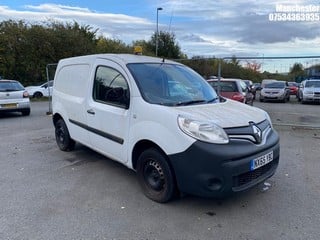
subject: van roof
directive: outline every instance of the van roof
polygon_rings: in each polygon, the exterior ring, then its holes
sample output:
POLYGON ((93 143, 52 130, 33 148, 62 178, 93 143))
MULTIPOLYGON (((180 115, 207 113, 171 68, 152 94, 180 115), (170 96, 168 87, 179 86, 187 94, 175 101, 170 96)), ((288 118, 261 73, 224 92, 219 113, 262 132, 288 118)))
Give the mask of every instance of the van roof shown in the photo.
POLYGON ((80 63, 84 61, 87 62, 92 62, 96 60, 97 59, 102 59, 111 60, 117 62, 122 62, 123 64, 134 63, 162 63, 160 62, 170 63, 181 64, 164 58, 152 57, 142 55, 128 54, 92 54, 94 55, 89 55, 74 57, 62 59, 59 61, 63 62, 67 62, 71 61, 74 63, 80 63))

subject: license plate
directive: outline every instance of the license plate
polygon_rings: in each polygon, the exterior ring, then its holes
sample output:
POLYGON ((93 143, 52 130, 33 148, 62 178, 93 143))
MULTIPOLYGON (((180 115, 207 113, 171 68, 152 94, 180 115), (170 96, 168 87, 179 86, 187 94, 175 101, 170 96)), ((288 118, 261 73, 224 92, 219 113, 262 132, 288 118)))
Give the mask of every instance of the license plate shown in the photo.
POLYGON ((273 160, 273 151, 270 152, 255 159, 251 160, 250 165, 250 170, 252 171, 263 166, 267 164, 273 160))
POLYGON ((2 104, 1 107, 4 108, 16 108, 17 106, 17 104, 2 104))

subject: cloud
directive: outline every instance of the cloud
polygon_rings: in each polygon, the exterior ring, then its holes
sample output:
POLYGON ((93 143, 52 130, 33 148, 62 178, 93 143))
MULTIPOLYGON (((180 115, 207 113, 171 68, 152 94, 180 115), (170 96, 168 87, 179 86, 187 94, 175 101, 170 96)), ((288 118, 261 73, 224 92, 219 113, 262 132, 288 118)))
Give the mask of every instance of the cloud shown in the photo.
MULTIPOLYGON (((189 56, 199 55, 218 56, 254 56, 258 54, 273 55, 313 54, 320 42, 320 33, 319 22, 275 22, 269 21, 269 14, 275 12, 278 0, 261 1, 263 0, 239 0, 235 2, 222 0, 203 0, 199 1, 189 0, 162 0, 159 26, 161 30, 173 31, 182 51, 189 56)), ((135 16, 131 15, 133 11, 127 11, 127 13, 118 14, 111 12, 98 12, 84 7, 52 4, 42 4, 38 5, 27 5, 19 11, 5 6, 0 6, 0 21, 10 19, 23 19, 30 22, 48 21, 48 19, 71 22, 76 21, 81 24, 90 25, 95 29, 99 29, 98 33, 110 38, 115 38, 123 41, 128 44, 135 40, 149 40, 155 29, 155 11, 150 14, 150 9, 156 10, 156 5, 147 5, 134 10, 135 16)), ((306 5, 306 0, 282 0, 280 4, 295 4, 306 5)), ((317 0, 309 0, 308 4, 320 5, 317 0)))
POLYGON ((28 5, 25 6, 26 9, 35 10, 43 12, 52 13, 56 13, 64 10, 69 11, 80 12, 89 13, 91 12, 88 8, 74 7, 62 5, 58 4, 59 5, 53 4, 42 4, 38 6, 28 5))
POLYGON ((179 40, 186 42, 197 42, 202 43, 202 42, 206 43, 210 43, 210 41, 206 40, 199 36, 195 34, 190 33, 192 34, 187 34, 180 37, 179 40))
MULTIPOLYGON (((242 42, 246 42, 251 44, 258 43, 277 43, 290 41, 297 38, 314 39, 320 35, 320 31, 318 27, 319 22, 273 22, 269 20, 269 14, 276 12, 276 5, 279 1, 271 0, 272 1, 239 0, 235 3, 222 0, 210 1, 212 0, 203 0, 200 5, 198 1, 193 1, 169 0, 164 3, 167 8, 174 8, 175 15, 178 17, 185 17, 185 21, 181 21, 177 22, 176 30, 183 29, 183 25, 188 25, 188 29, 192 29, 194 35, 201 36, 205 35, 218 36, 219 38, 232 39, 242 42)), ((295 4, 306 5, 305 1, 287 1, 283 0, 282 4, 295 4)), ((319 5, 318 1, 309 1, 308 4, 312 4, 319 5)))
POLYGON ((36 22, 47 21, 52 19, 67 22, 71 22, 76 21, 81 24, 93 26, 95 28, 99 29, 100 34, 105 35, 112 38, 116 38, 124 41, 128 43, 135 39, 140 39, 143 34, 151 36, 154 24, 147 19, 140 17, 136 17, 124 14, 104 13, 100 13, 92 11, 87 8, 75 7, 52 4, 40 4, 42 5, 34 6, 30 5, 24 6, 24 10, 20 11, 9 8, 5 6, 0 6, 0 20, 15 19, 22 19, 31 22, 36 22))

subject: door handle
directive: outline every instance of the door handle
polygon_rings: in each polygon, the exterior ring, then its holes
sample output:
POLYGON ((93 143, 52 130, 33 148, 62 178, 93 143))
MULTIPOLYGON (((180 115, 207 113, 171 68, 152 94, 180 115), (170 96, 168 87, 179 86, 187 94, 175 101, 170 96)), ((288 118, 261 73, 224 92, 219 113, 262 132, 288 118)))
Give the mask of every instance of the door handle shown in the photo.
POLYGON ((93 109, 89 109, 88 108, 87 113, 94 115, 95 113, 93 109))

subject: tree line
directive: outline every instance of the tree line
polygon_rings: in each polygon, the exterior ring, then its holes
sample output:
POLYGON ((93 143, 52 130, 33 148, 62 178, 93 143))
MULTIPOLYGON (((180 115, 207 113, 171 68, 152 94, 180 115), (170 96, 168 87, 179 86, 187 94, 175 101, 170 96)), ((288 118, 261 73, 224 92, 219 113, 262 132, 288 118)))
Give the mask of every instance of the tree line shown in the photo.
MULTIPOLYGON (((126 44, 121 40, 107 38, 98 34, 98 29, 94 29, 88 25, 81 25, 76 22, 68 23, 53 21, 29 24, 23 20, 16 21, 10 20, 0 22, 0 75, 2 78, 19 80, 25 86, 39 83, 47 81, 46 70, 47 65, 53 63, 57 63, 60 59, 75 56, 100 53, 133 53, 134 46, 140 45, 143 50, 143 55, 155 56, 156 40, 156 33, 153 34, 148 41, 144 40, 140 40, 134 41, 130 44, 126 44)), ((186 64, 205 77, 214 75, 218 75, 218 68, 219 60, 221 63, 221 71, 224 77, 232 77, 259 81, 264 78, 275 78, 279 79, 288 78, 288 76, 279 75, 275 76, 269 72, 259 73, 259 64, 249 63, 246 66, 240 65, 235 56, 231 61, 224 60, 195 57, 188 59, 181 49, 175 38, 175 34, 168 32, 160 31, 158 35, 158 56, 176 60, 186 64)))

